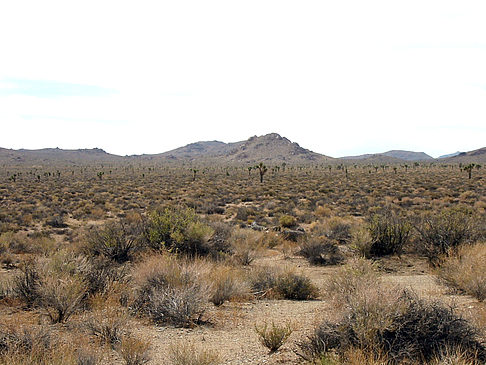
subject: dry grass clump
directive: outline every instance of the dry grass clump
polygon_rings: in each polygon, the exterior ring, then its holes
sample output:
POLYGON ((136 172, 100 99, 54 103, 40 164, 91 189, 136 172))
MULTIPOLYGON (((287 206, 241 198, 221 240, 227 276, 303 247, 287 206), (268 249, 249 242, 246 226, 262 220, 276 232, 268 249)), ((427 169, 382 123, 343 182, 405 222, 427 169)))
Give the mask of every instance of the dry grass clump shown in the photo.
POLYGON ((331 352, 337 353, 341 361, 347 361, 351 350, 355 357, 357 348, 373 363, 399 364, 403 362, 424 363, 442 356, 442 352, 448 349, 459 350, 469 359, 486 360, 486 348, 479 338, 479 331, 452 309, 436 301, 429 302, 421 299, 411 292, 388 287, 373 282, 373 269, 362 260, 353 263, 357 268, 346 267, 331 280, 328 286, 329 294, 343 304, 337 321, 324 321, 308 339, 299 345, 302 357, 309 360, 321 357, 331 352))
POLYGON ((16 328, 10 328, 2 325, 0 328, 0 364, 5 365, 37 364, 74 365, 82 364, 93 365, 97 362, 97 356, 92 352, 87 352, 80 348, 76 349, 77 346, 71 345, 52 331, 49 327, 42 326, 24 326, 17 323, 16 328), (88 357, 92 360, 87 362, 88 357))
POLYGON ((151 360, 150 351, 150 344, 143 340, 139 338, 130 335, 126 335, 122 337, 121 342, 117 350, 125 361, 126 365, 142 365, 147 363, 151 360))
POLYGON ((291 324, 289 322, 283 325, 276 325, 273 321, 270 327, 267 322, 264 322, 262 326, 255 325, 255 331, 257 334, 262 345, 269 349, 271 354, 272 353, 276 352, 287 340, 290 336, 292 332, 291 324))
POLYGON ((483 243, 476 243, 478 244, 459 247, 456 252, 445 258, 437 270, 439 277, 452 287, 473 296, 482 302, 486 297, 486 245, 483 243))
POLYGON ((221 359, 219 354, 216 351, 208 349, 202 349, 197 347, 193 344, 184 342, 177 342, 179 343, 172 344, 169 348, 169 360, 172 365, 216 365, 221 363, 221 359))
POLYGON ((250 271, 248 280, 254 295, 260 298, 270 298, 296 300, 309 300, 316 299, 319 295, 319 289, 311 282, 309 278, 302 274, 298 274, 291 270, 287 269, 282 269, 271 267, 261 267, 250 271))
POLYGON ((86 316, 85 321, 85 326, 91 335, 97 338, 101 345, 109 345, 113 350, 121 344, 123 336, 127 335, 128 331, 128 315, 125 308, 118 306, 110 305, 104 308, 95 310, 86 316))
POLYGON ((147 316, 157 323, 175 325, 173 326, 189 327, 199 322, 204 314, 211 291, 211 286, 205 281, 205 275, 208 270, 207 265, 200 261, 182 261, 173 256, 163 255, 155 255, 140 263, 134 274, 135 290, 135 296, 133 304, 134 311, 147 316))
POLYGON ((242 272, 230 266, 218 265, 216 264, 209 275, 209 279, 212 284, 212 291, 209 299, 214 305, 219 306, 223 304, 226 301, 242 299, 246 299, 250 297, 250 290, 245 280, 242 272))
POLYGON ((232 233, 229 239, 231 249, 233 253, 232 258, 233 262, 237 264, 246 266, 250 265, 253 261, 258 255, 262 248, 262 237, 264 237, 264 233, 248 229, 235 228, 232 233))

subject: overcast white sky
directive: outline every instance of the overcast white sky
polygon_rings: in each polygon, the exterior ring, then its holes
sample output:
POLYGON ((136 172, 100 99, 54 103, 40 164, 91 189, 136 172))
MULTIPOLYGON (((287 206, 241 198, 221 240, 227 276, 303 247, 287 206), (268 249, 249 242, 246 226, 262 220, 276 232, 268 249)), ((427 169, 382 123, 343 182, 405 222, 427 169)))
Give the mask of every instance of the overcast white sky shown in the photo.
POLYGON ((441 154, 486 147, 486 1, 448 0, 366 1, 247 0, 95 1, 26 1, 16 0, 0 2, 0 146, 8 148, 84 148, 99 147, 116 154, 159 153, 199 140, 240 141, 254 135, 276 132, 307 148, 333 157, 398 149, 423 151, 435 157, 441 154))

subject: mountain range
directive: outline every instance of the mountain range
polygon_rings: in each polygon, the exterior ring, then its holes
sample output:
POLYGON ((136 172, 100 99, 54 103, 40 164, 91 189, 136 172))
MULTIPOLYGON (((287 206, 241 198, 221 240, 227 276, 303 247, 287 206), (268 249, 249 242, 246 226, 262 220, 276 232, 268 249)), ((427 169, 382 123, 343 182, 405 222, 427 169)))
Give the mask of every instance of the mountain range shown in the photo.
POLYGON ((217 141, 206 141, 196 142, 164 153, 143 155, 121 156, 110 154, 99 148, 89 149, 66 150, 57 148, 50 148, 34 150, 21 149, 17 150, 0 148, 0 165, 20 165, 41 166, 59 163, 70 165, 78 165, 96 163, 141 162, 159 163, 222 164, 253 164, 261 162, 268 164, 338 164, 342 163, 365 164, 396 164, 414 162, 468 163, 466 162, 486 163, 486 147, 472 151, 454 153, 435 159, 423 152, 418 152, 399 150, 393 150, 381 153, 334 158, 305 149, 298 144, 276 133, 272 133, 262 136, 254 136, 244 141, 229 143, 217 141))

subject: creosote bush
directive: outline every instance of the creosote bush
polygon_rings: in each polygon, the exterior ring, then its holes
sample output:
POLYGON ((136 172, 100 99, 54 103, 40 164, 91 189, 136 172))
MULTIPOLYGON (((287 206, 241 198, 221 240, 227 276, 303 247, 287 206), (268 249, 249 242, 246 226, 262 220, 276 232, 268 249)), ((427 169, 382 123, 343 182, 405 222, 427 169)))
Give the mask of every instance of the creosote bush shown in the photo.
POLYGON ((269 349, 271 353, 275 352, 285 343, 292 333, 292 329, 290 323, 286 323, 285 325, 276 325, 273 321, 270 326, 266 322, 261 326, 255 325, 255 331, 257 334, 262 345, 269 349))
POLYGON ((164 208, 166 209, 153 211, 149 215, 145 236, 149 246, 158 250, 163 249, 192 256, 203 255, 209 254, 212 250, 209 244, 209 240, 214 232, 210 226, 201 221, 193 209, 187 208, 164 208))

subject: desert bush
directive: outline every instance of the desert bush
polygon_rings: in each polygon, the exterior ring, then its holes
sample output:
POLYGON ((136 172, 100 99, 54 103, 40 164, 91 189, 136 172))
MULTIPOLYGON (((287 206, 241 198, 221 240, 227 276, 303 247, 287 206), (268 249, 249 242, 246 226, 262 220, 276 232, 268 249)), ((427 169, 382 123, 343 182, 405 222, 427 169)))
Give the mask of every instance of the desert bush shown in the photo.
POLYGON ((316 299, 319 294, 318 288, 311 282, 309 278, 302 274, 298 274, 288 269, 285 270, 269 267, 254 269, 250 274, 248 279, 254 295, 258 297, 275 298, 279 298, 293 300, 307 300, 316 299))
POLYGON ((340 263, 344 261, 344 257, 341 253, 337 245, 331 242, 313 238, 312 238, 300 245, 299 254, 306 258, 310 264, 317 265, 335 265, 340 263))
POLYGON ((486 297, 486 273, 484 269, 486 266, 486 245, 483 243, 476 243, 478 244, 459 247, 456 252, 444 259, 437 271, 440 278, 446 282, 450 286, 473 296, 482 302, 486 297))
POLYGON ((358 256, 366 258, 371 258, 372 239, 369 230, 365 227, 358 227, 352 232, 351 245, 352 249, 358 256))
POLYGON ((205 305, 208 301, 211 289, 204 279, 203 274, 204 267, 195 263, 177 261, 174 257, 159 256, 150 258, 146 262, 141 263, 135 279, 136 283, 136 296, 133 305, 134 310, 151 318, 154 322, 159 323, 171 324, 176 326, 189 327, 199 322, 205 310, 205 305))
POLYGON ((166 208, 163 210, 158 210, 150 212, 145 237, 151 247, 157 249, 163 249, 192 256, 201 255, 206 255, 211 252, 208 242, 214 232, 211 227, 201 221, 193 210, 189 208, 166 208))
POLYGON ((262 345, 269 349, 271 353, 276 352, 286 341, 290 337, 292 330, 290 323, 286 323, 285 325, 276 325, 273 321, 270 327, 266 321, 261 327, 255 325, 255 331, 257 334, 262 345))
POLYGON ((248 229, 235 228, 230 237, 230 244, 233 252, 232 259, 236 264, 247 266, 250 265, 257 256, 259 251, 261 250, 262 240, 263 233, 248 229))
POLYGON ((213 350, 197 348, 194 344, 190 344, 185 342, 181 342, 173 344, 169 347, 169 359, 172 365, 216 365, 221 363, 221 360, 219 354, 213 350))
POLYGON ((105 294, 117 283, 122 283, 126 281, 128 274, 128 270, 126 266, 117 264, 117 263, 105 257, 101 256, 102 257, 92 257, 88 259, 87 265, 84 266, 81 273, 87 285, 87 290, 90 295, 97 294, 105 294))
POLYGON ((371 238, 371 245, 369 251, 371 256, 382 256, 396 254, 400 254, 404 246, 409 240, 411 229, 411 225, 402 218, 389 211, 382 214, 376 214, 369 219, 368 228, 371 238))
POLYGON ((39 303, 40 295, 39 291, 41 282, 38 270, 34 261, 31 260, 24 262, 20 269, 20 273, 15 276, 13 280, 12 289, 13 295, 18 297, 25 303, 27 307, 32 307, 39 303))
POLYGON ((461 317, 451 307, 446 307, 438 301, 429 302, 421 299, 411 292, 382 288, 375 288, 374 292, 358 292, 354 301, 350 302, 342 314, 341 320, 336 322, 326 321, 319 326, 313 335, 299 345, 302 357, 309 359, 317 358, 330 351, 337 351, 342 358, 347 350, 354 348, 361 349, 374 356, 385 356, 390 364, 397 364, 405 362, 420 363, 430 361, 447 349, 458 349, 472 359, 486 360, 486 349, 479 339, 479 331, 467 321, 461 317))
POLYGON ((433 264, 437 264, 441 255, 448 255, 450 251, 462 244, 471 242, 475 237, 475 222, 471 212, 465 209, 455 208, 442 211, 438 214, 425 214, 415 226, 418 236, 418 241, 417 243, 419 251, 425 254, 433 264))
POLYGON ((347 244, 351 239, 351 224, 342 219, 337 217, 333 217, 327 221, 327 230, 326 235, 329 239, 334 240, 341 244, 347 244))
POLYGON ((223 304, 224 302, 238 298, 247 298, 249 295, 249 289, 246 284, 241 278, 241 274, 233 268, 221 266, 216 268, 210 273, 210 278, 213 288, 211 295, 209 299, 214 305, 219 306, 223 304))
POLYGON ((18 326, 14 329, 8 327, 0 326, 0 364, 5 365, 42 364, 71 365, 75 365, 79 364, 79 356, 73 346, 63 343, 48 327, 42 326, 18 326))
POLYGON ((125 361, 126 365, 141 365, 145 364, 149 362, 151 358, 150 353, 150 344, 138 338, 131 336, 127 335, 122 338, 118 351, 122 357, 125 361))
POLYGON ((110 222, 99 228, 95 228, 87 237, 87 243, 85 250, 88 256, 99 256, 107 258, 118 263, 122 263, 132 260, 134 253, 140 248, 144 227, 139 223, 134 223, 122 221, 110 222))
POLYGON ((88 315, 85 321, 85 325, 90 334, 96 337, 101 344, 107 344, 113 349, 120 345, 123 336, 127 334, 128 316, 124 309, 112 306, 109 306, 99 310, 96 310, 88 315))
POLYGON ((279 223, 282 227, 287 228, 291 228, 295 226, 296 226, 297 220, 296 222, 296 218, 290 215, 282 215, 279 219, 279 223))
POLYGON ((62 323, 68 320, 71 315, 81 308, 82 302, 87 296, 87 285, 81 278, 67 275, 51 275, 51 276, 44 278, 39 291, 41 300, 39 304, 46 312, 53 323, 62 323))
POLYGON ((377 268, 375 264, 363 258, 358 258, 352 260, 347 264, 339 269, 334 275, 330 276, 325 285, 324 292, 332 298, 337 305, 342 306, 354 301, 354 296, 360 289, 365 291, 374 287, 379 284, 379 280, 377 268))

